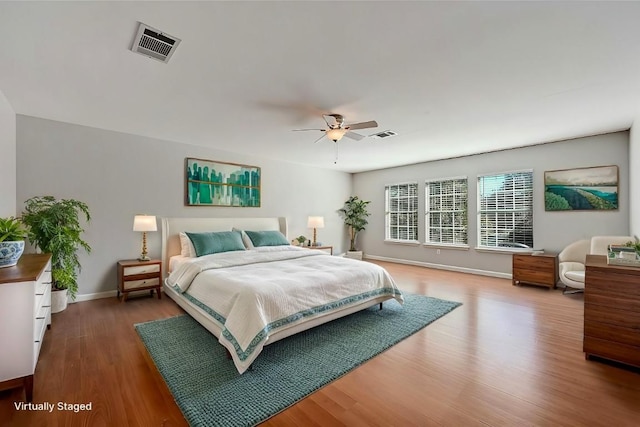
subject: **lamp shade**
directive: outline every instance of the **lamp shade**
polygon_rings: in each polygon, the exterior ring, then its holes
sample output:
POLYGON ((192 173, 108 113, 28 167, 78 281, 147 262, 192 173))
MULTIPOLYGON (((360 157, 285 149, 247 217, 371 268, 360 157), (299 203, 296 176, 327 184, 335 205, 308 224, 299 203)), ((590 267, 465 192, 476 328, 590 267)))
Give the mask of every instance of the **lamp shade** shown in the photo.
POLYGON ((347 131, 347 129, 339 128, 333 128, 326 131, 326 133, 327 137, 335 142, 339 141, 344 135, 347 131))
POLYGON ((135 215, 133 227, 133 231, 145 232, 150 231, 157 231, 156 217, 152 215, 135 215))
POLYGON ((308 228, 324 228, 324 217, 320 216, 309 216, 308 219, 308 228))

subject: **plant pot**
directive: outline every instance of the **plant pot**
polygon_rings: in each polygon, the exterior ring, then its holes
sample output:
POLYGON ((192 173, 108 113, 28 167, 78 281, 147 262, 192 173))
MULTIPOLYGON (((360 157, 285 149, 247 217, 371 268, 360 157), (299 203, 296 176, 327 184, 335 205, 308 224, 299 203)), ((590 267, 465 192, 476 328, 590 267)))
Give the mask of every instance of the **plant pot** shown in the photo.
POLYGON ((348 251, 345 255, 345 257, 353 259, 362 260, 363 256, 363 252, 361 251, 348 251))
POLYGON ((51 313, 57 313, 62 311, 67 308, 68 300, 68 289, 60 290, 52 289, 51 296, 51 313))
POLYGON ((25 241, 4 241, 0 243, 0 268, 15 266, 17 263, 24 250, 25 245, 25 241))

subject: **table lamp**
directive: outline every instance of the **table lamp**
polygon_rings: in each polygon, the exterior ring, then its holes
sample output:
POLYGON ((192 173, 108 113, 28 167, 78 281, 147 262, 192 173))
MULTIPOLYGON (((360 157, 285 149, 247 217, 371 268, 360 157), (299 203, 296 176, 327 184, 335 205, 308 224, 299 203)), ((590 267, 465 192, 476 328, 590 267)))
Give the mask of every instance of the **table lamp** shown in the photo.
POLYGON ((141 256, 137 259, 140 261, 149 261, 150 259, 147 255, 147 251, 146 232, 151 231, 157 231, 156 217, 151 215, 135 215, 134 219, 133 230, 134 231, 142 232, 142 251, 141 256))
POLYGON ((309 216, 308 219, 308 228, 313 228, 313 237, 312 246, 317 246, 317 228, 324 228, 324 218, 321 216, 309 216))

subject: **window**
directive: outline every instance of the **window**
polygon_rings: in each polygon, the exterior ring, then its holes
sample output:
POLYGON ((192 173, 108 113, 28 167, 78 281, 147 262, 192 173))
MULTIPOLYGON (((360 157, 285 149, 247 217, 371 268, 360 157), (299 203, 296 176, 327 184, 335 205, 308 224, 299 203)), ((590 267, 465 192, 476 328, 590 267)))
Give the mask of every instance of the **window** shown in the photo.
POLYGON ((533 248, 533 171, 519 171, 478 177, 478 234, 478 246, 482 247, 503 248, 533 248))
POLYGON ((468 241, 467 236, 467 177, 427 181, 425 188, 426 205, 425 209, 426 241, 428 243, 458 245, 466 245, 468 241))
POLYGON ((418 206, 417 183, 405 183, 403 184, 386 185, 385 190, 385 240, 417 242, 418 238, 418 206))

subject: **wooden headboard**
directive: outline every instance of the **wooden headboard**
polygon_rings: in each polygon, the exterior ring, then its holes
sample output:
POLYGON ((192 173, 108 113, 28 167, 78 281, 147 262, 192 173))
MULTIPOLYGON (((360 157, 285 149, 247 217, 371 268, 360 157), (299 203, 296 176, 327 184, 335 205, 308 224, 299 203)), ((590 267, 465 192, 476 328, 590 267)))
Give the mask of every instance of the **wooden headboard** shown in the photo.
POLYGON ((169 266, 169 260, 171 256, 179 255, 181 251, 181 247, 179 237, 179 232, 204 232, 231 231, 234 227, 238 229, 255 231, 274 230, 279 230, 286 236, 288 236, 287 218, 283 217, 273 217, 271 218, 162 218, 162 244, 163 278, 166 277, 166 273, 169 266))

